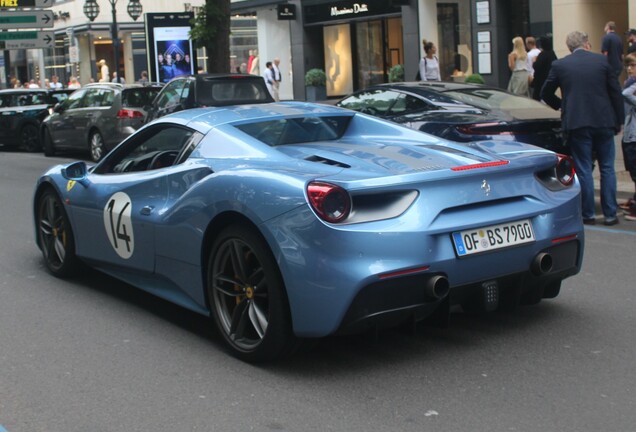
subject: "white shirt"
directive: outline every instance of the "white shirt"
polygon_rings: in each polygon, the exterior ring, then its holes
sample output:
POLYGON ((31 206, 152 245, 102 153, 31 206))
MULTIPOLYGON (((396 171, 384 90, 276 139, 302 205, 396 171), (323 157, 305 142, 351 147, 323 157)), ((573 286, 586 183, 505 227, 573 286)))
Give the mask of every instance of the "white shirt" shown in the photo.
POLYGON ((420 73, 420 77, 422 81, 441 81, 440 71, 438 58, 435 55, 433 58, 423 57, 420 62, 419 67, 420 73))
POLYGON ((527 54, 527 69, 532 77, 534 73, 533 64, 536 58, 540 53, 541 51, 537 48, 532 48, 527 54))

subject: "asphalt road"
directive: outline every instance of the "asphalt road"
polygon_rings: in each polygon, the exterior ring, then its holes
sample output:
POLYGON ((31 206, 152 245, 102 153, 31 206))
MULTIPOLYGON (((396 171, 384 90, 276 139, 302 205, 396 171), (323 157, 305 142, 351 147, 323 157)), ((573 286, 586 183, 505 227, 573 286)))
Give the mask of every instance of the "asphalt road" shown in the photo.
POLYGON ((634 257, 636 250, 636 224, 622 223, 618 227, 587 226, 584 268, 580 274, 564 282, 560 297, 510 313, 482 315, 454 313, 448 330, 420 326, 415 333, 392 329, 377 336, 328 337, 281 363, 257 367, 239 362, 227 354, 208 320, 166 303, 94 271, 74 280, 59 280, 46 273, 35 241, 30 207, 34 182, 45 167, 67 159, 15 152, 0 152, 0 432, 239 431, 473 431, 634 431, 636 426, 635 372, 636 284, 634 280, 634 257))

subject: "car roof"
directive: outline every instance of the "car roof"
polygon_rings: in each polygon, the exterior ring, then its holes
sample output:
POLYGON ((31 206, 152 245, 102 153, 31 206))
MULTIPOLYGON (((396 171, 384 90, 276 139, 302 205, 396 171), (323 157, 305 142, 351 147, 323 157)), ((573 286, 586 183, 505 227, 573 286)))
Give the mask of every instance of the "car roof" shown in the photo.
POLYGON ((383 88, 387 87, 392 88, 397 88, 412 91, 423 90, 435 92, 441 92, 457 90, 474 89, 489 89, 505 91, 499 88, 487 86, 479 84, 437 81, 433 82, 429 81, 415 81, 413 82, 408 82, 388 83, 378 84, 370 87, 377 88, 375 87, 383 88))
POLYGON ((52 90, 51 89, 41 88, 19 88, 17 89, 6 89, 0 90, 0 93, 5 94, 9 94, 20 93, 24 94, 27 93, 52 92, 52 90))
POLYGON ((227 80, 228 79, 243 79, 260 80, 264 79, 261 76, 257 75, 238 73, 203 73, 201 74, 189 74, 177 76, 172 80, 187 79, 195 79, 199 81, 227 80))

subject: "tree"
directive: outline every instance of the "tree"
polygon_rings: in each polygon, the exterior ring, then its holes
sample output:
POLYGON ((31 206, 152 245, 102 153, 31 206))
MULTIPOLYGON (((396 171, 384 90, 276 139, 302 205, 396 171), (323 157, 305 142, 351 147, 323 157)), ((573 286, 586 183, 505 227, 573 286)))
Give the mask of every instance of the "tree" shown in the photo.
POLYGON ((206 0, 205 5, 196 13, 193 21, 193 25, 190 35, 191 39, 196 43, 198 47, 205 47, 207 51, 207 59, 206 64, 208 72, 215 72, 226 73, 230 72, 230 51, 229 46, 230 24, 230 4, 231 0, 206 0))

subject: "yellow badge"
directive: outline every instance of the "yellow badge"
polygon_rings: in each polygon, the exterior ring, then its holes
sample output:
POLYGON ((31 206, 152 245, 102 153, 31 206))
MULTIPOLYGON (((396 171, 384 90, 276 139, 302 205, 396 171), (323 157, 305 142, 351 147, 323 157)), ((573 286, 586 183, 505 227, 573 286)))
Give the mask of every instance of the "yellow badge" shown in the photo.
POLYGON ((76 183, 77 182, 73 180, 69 180, 66 187, 67 191, 69 191, 73 188, 76 183))

